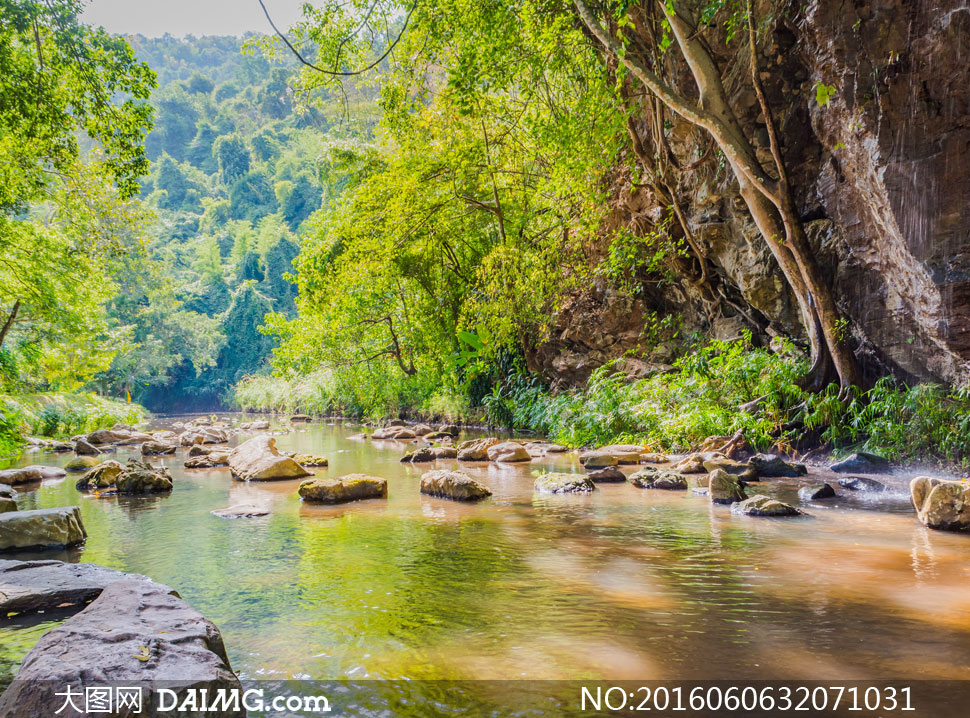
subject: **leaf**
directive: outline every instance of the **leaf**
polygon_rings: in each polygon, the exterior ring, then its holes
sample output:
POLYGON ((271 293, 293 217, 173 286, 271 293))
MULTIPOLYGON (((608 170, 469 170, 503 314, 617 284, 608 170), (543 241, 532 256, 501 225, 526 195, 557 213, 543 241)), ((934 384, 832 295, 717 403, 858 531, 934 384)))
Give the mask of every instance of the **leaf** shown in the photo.
POLYGON ((836 88, 832 85, 828 85, 820 81, 815 84, 815 96, 817 104, 821 107, 826 107, 830 102, 836 93, 836 88))
POLYGON ((458 332, 457 337, 478 351, 483 351, 486 347, 475 333, 462 330, 458 332))
POLYGON ((140 652, 138 654, 134 654, 134 657, 138 660, 142 662, 146 662, 150 659, 150 655, 149 648, 145 646, 139 646, 138 648, 140 652))

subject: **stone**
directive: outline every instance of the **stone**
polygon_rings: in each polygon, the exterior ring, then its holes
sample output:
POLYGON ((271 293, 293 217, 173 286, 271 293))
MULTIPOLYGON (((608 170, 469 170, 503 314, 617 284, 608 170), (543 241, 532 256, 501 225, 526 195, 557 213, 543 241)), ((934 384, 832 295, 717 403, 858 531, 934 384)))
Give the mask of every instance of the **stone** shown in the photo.
POLYGON ((86 471, 98 465, 99 461, 98 459, 92 456, 79 456, 70 460, 64 467, 66 471, 73 472, 86 471))
POLYGON ((488 449, 492 446, 498 444, 499 440, 493 437, 477 439, 466 441, 461 444, 457 447, 457 459, 460 461, 484 461, 488 460, 488 449))
POLYGON ((510 463, 530 461, 531 457, 525 447, 516 442, 508 441, 494 444, 487 449, 486 454, 490 461, 502 463, 510 463))
POLYGON ((803 500, 811 501, 831 498, 835 498, 837 495, 833 487, 827 483, 822 483, 809 486, 801 487, 798 491, 798 496, 803 500))
POLYGON ((587 472, 587 476, 595 483, 621 483, 627 480, 626 476, 618 467, 605 467, 607 468, 591 470, 587 472))
POLYGON ((375 430, 372 435, 372 439, 397 440, 410 440, 417 437, 413 430, 399 425, 393 425, 375 430))
POLYGON ((11 512, 0 514, 0 551, 31 548, 59 548, 75 546, 83 542, 87 535, 82 524, 79 507, 75 506, 11 512))
MULTIPOLYGON (((141 685, 159 685, 176 690, 182 695, 188 690, 206 690, 210 696, 220 691, 243 691, 238 678, 232 671, 221 636, 216 626, 191 607, 172 588, 146 580, 126 579, 109 583, 97 598, 83 610, 43 635, 23 660, 18 673, 0 699, 0 716, 53 716, 64 707, 64 696, 56 696, 52 686, 71 686, 83 693, 86 686, 141 685)), ((147 716, 163 715, 147 700, 141 711, 147 716)), ((241 718, 245 711, 226 710, 219 713, 223 718, 241 718)), ((111 715, 132 715, 126 710, 111 715)))
MULTIPOLYGON (((602 461, 601 457, 605 455, 613 457, 616 461, 614 464, 605 464, 603 465, 630 464, 635 464, 639 462, 639 457, 645 450, 643 446, 629 444, 617 444, 604 446, 589 452, 585 452, 580 455, 580 463, 586 465, 589 460, 602 461)), ((603 468, 603 466, 593 466, 592 468, 603 468)))
POLYGON ((437 431, 433 431, 422 436, 426 441, 431 441, 445 439, 449 439, 449 440, 453 438, 451 434, 446 432, 437 431))
POLYGON ((646 489, 683 490, 688 489, 688 481, 684 476, 674 471, 652 467, 645 467, 632 474, 628 479, 631 484, 639 488, 646 489))
POLYGON ((807 469, 804 465, 790 463, 785 461, 778 456, 773 454, 756 454, 748 460, 748 465, 756 472, 759 477, 797 477, 807 474, 807 469))
POLYGON ((730 474, 722 469, 718 469, 708 474, 708 488, 710 500, 714 503, 729 504, 734 502, 741 501, 747 498, 737 475, 730 474))
POLYGON ((74 448, 76 454, 81 455, 96 455, 101 453, 99 449, 85 439, 81 438, 76 441, 74 448))
POLYGON ((248 518, 258 517, 267 515, 271 512, 265 508, 252 505, 236 505, 225 509, 213 510, 210 513, 218 517, 227 519, 248 518))
POLYGON ((437 447, 432 447, 431 450, 436 459, 456 459, 458 455, 458 451, 455 447, 447 446, 439 446, 437 447))
POLYGON ((113 460, 103 462, 87 472, 79 478, 75 485, 78 490, 85 490, 106 489, 114 485, 116 479, 124 470, 124 466, 118 462, 113 460))
POLYGON ((143 456, 154 455, 165 455, 174 454, 177 448, 176 446, 153 441, 147 441, 141 444, 140 452, 143 456))
POLYGON ((99 445, 116 443, 124 440, 130 438, 130 430, 125 430, 117 431, 110 429, 101 429, 89 433, 86 437, 86 441, 94 445, 99 445))
POLYGON ((308 423, 312 422, 311 417, 305 414, 296 414, 290 417, 290 421, 293 423, 308 423))
POLYGON ((432 433, 434 431, 431 426, 422 423, 414 426, 413 430, 416 436, 425 436, 432 433))
POLYGON ((757 481, 758 475, 754 468, 742 462, 728 458, 715 458, 703 462, 703 466, 708 473, 717 469, 722 469, 730 473, 737 475, 743 481, 757 481))
POLYGON ((5 498, 11 498, 14 496, 14 492, 13 488, 9 485, 0 483, 0 497, 5 498))
POLYGON ((122 473, 115 478, 115 488, 119 494, 139 494, 160 493, 171 491, 173 487, 172 477, 166 467, 154 467, 146 463, 133 459, 129 459, 122 473))
POLYGON ((727 458, 717 452, 692 453, 669 467, 674 471, 684 474, 690 474, 709 473, 704 466, 704 462, 713 460, 727 458))
POLYGON ((12 485, 22 484, 42 480, 42 472, 36 467, 25 467, 23 468, 9 469, 0 471, 0 482, 12 485))
POLYGON ((38 471, 42 480, 47 480, 60 479, 65 477, 67 473, 65 469, 60 467, 47 465, 33 465, 25 468, 29 470, 38 471))
POLYGON ((534 491, 541 493, 561 494, 566 493, 587 493, 595 490, 595 483, 586 475, 562 473, 546 473, 537 477, 534 483, 534 491))
POLYGON ((653 452, 645 452, 640 455, 639 463, 654 464, 663 464, 670 463, 671 459, 665 454, 653 452))
POLYGON ((580 455, 579 462, 588 470, 592 470, 616 466, 620 463, 614 454, 608 452, 592 451, 580 455))
POLYGON ((52 560, 20 561, 0 560, 0 616, 6 616, 10 613, 19 613, 52 609, 65 604, 85 604, 97 598, 108 585, 121 579, 134 579, 148 581, 146 577, 136 574, 124 573, 92 563, 70 563, 52 560))
POLYGON ((337 504, 367 499, 387 498, 387 480, 360 474, 350 474, 334 479, 314 479, 305 481, 300 484, 298 491, 300 497, 306 502, 315 503, 337 504))
POLYGON ((460 501, 476 501, 491 496, 491 491, 484 485, 462 472, 458 471, 437 470, 425 473, 421 478, 420 492, 428 495, 460 501))
POLYGON ((863 452, 859 452, 851 455, 842 460, 831 465, 830 469, 838 473, 885 473, 890 469, 890 465, 889 461, 882 457, 869 453, 863 452))
POLYGON ((276 447, 276 440, 272 437, 262 435, 250 439, 233 449, 229 454, 228 461, 233 477, 238 480, 281 480, 307 477, 312 474, 290 457, 282 455, 276 447))
POLYGON ((444 424, 438 427, 438 431, 444 433, 451 435, 453 437, 457 437, 459 434, 459 429, 456 425, 444 424))
POLYGON ((422 447, 407 453, 401 458, 401 462, 421 463, 432 462, 437 458, 431 447, 422 447))
POLYGON ((878 493, 887 491, 887 487, 882 483, 874 479, 863 477, 845 477, 838 480, 839 485, 846 490, 878 493))
POLYGON ((764 495, 759 494, 735 503, 731 507, 731 512, 740 515, 774 517, 786 517, 797 516, 803 514, 797 508, 764 495))
POLYGON ((19 510, 18 509, 18 506, 16 501, 12 497, 8 497, 0 495, 0 513, 5 513, 19 510))
POLYGON ((970 531, 970 486, 965 482, 947 480, 923 476, 914 478, 910 483, 911 496, 919 520, 929 528, 952 531, 970 531))
POLYGON ((326 457, 316 455, 298 454, 293 457, 296 462, 302 466, 307 467, 327 467, 329 462, 326 457))

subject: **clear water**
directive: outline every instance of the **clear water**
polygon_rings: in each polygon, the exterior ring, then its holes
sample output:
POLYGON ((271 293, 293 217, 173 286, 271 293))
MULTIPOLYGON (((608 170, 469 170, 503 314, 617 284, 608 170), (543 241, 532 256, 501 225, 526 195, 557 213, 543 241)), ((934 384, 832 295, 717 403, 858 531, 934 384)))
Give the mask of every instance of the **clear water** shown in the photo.
MULTIPOLYGON (((233 667, 245 679, 727 679, 970 679, 970 536, 929 531, 916 522, 904 491, 905 477, 893 479, 899 491, 877 500, 854 497, 808 506, 809 517, 784 520, 737 517, 699 497, 677 492, 639 490, 628 484, 602 485, 590 496, 534 496, 533 473, 542 469, 579 470, 574 454, 517 467, 467 463, 461 468, 491 487, 494 497, 473 506, 424 496, 418 490, 423 467, 399 463, 405 444, 348 440, 359 428, 315 423, 278 438, 280 448, 328 456, 331 467, 315 471, 328 477, 360 472, 387 478, 390 498, 331 507, 304 506, 296 496, 297 481, 245 484, 231 480, 227 469, 184 472, 182 454, 164 460, 175 478, 175 491, 162 497, 95 499, 77 493, 73 479, 45 482, 17 496, 22 509, 79 504, 90 539, 78 552, 45 554, 143 574, 171 586, 221 629, 233 667), (225 521, 209 511, 241 503, 269 505, 270 516, 225 521)), ((21 658, 58 617, 42 616, 0 623, 0 681, 8 681, 21 658)), ((768 482, 758 490, 796 503, 797 480, 768 482)), ((33 453, 17 463, 65 463, 69 457, 33 453)), ((3 558, 29 558, 38 554, 7 554, 3 558)))

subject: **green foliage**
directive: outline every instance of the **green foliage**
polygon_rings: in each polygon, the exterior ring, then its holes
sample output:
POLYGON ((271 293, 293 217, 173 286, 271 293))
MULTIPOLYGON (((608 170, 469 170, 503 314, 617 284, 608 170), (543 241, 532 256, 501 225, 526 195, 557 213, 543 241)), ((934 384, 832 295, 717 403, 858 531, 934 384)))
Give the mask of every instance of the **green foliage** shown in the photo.
POLYGON ((814 87, 816 104, 820 107, 826 107, 831 101, 836 94, 836 90, 835 86, 826 84, 820 81, 817 81, 814 87))

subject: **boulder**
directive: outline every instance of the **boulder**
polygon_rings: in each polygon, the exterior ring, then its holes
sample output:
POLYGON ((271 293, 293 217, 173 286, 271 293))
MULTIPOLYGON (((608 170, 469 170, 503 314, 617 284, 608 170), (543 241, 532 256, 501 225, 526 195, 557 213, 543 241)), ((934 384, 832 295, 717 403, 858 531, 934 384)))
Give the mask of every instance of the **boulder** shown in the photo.
POLYGON ((717 469, 723 469, 729 473, 737 475, 743 481, 757 481, 758 475, 754 468, 746 464, 739 461, 727 458, 715 458, 703 462, 703 466, 708 473, 717 469))
POLYGON ((86 441, 94 445, 100 445, 116 443, 124 440, 130 438, 130 430, 126 429, 118 431, 110 429, 102 429, 91 432, 86 435, 86 441))
POLYGON ((785 461, 778 456, 773 454, 756 454, 748 460, 748 465, 756 472, 759 477, 797 477, 807 474, 807 469, 804 465, 790 463, 785 461))
POLYGON ((298 492, 300 497, 307 502, 332 504, 345 503, 364 499, 387 498, 387 480, 360 474, 350 474, 336 479, 316 479, 304 481, 300 484, 298 492))
POLYGON ((412 430, 413 430, 416 436, 425 436, 432 433, 434 431, 431 426, 422 423, 414 426, 412 430))
POLYGON ((171 491, 173 487, 172 477, 166 467, 154 467, 146 463, 133 459, 129 459, 124 469, 115 479, 115 488, 119 494, 138 494, 159 493, 171 491))
POLYGON ((75 446, 72 442, 58 441, 52 441, 45 445, 45 450, 57 453, 65 453, 74 451, 75 446))
POLYGON ((228 452, 210 452, 212 453, 190 457, 184 461, 184 467, 188 469, 206 469, 227 466, 229 454, 228 452))
POLYGON ((265 508, 252 505, 238 505, 227 508, 209 512, 217 517, 229 519, 258 517, 267 515, 271 512, 265 508))
POLYGON ((312 474, 292 458, 282 455, 276 447, 275 439, 265 435, 250 438, 229 453, 228 461, 233 477, 239 480, 281 480, 307 477, 312 474))
POLYGON ((65 469, 60 467, 47 465, 33 465, 25 468, 27 469, 37 471, 40 473, 41 479, 45 480, 60 479, 65 477, 67 473, 65 469))
POLYGON ((70 460, 64 467, 66 471, 73 472, 86 471, 98 465, 99 461, 98 459, 92 456, 79 456, 70 460))
POLYGON ((964 482, 925 477, 915 477, 910 484, 911 495, 918 519, 929 528, 954 531, 970 531, 970 485, 964 482))
POLYGON ((0 497, 5 498, 11 498, 14 496, 14 492, 13 488, 9 485, 0 483, 0 497))
POLYGON ((484 461, 488 460, 488 449, 493 446, 499 443, 499 440, 493 437, 465 441, 457 447, 457 459, 460 461, 484 461))
POLYGON ((534 483, 535 492, 556 494, 567 493, 587 493, 595 490, 595 485, 591 479, 585 475, 562 473, 546 473, 537 477, 534 483))
POLYGON ((605 467, 607 468, 592 470, 587 472, 587 476, 595 483, 621 483, 627 480, 626 476, 618 467, 605 467))
POLYGON ((727 458, 717 452, 692 453, 671 466, 671 470, 684 474, 690 474, 709 473, 703 462, 727 458))
POLYGON ((307 467, 327 467, 329 462, 326 457, 316 455, 298 454, 293 457, 296 462, 302 466, 307 467))
POLYGON ((33 548, 58 548, 74 546, 83 542, 87 536, 82 523, 79 508, 75 506, 12 512, 0 514, 0 551, 33 548))
POLYGON ((99 449, 85 439, 81 438, 76 441, 74 447, 75 453, 79 455, 96 455, 101 453, 99 449))
POLYGON ((516 442, 508 441, 491 445, 487 450, 486 454, 489 460, 494 462, 507 463, 530 461, 531 457, 525 447, 516 442))
POLYGON ((615 455, 609 452, 603 452, 597 451, 586 452, 580 455, 579 462, 588 470, 594 470, 618 465, 619 461, 615 455))
POLYGON ((890 465, 889 461, 882 457, 869 453, 863 452, 859 452, 851 455, 842 460, 831 465, 830 469, 838 473, 885 473, 890 469, 890 465))
POLYGON ((629 482, 638 488, 649 489, 678 490, 686 490, 688 486, 687 479, 682 475, 674 471, 652 467, 645 467, 632 474, 629 478, 629 482))
POLYGON ((863 477, 845 477, 838 480, 839 485, 846 490, 878 493, 887 491, 887 487, 882 483, 874 479, 863 477))
POLYGON ((639 463, 654 464, 663 464, 670 463, 671 459, 665 454, 653 452, 645 452, 640 455, 639 463))
POLYGON ((205 446, 201 444, 197 444, 190 447, 187 453, 188 457, 192 457, 205 456, 213 452, 215 450, 209 446, 205 446))
POLYGON ((392 419, 387 422, 387 427, 402 427, 406 426, 405 420, 400 419, 392 419))
POLYGON ((123 472, 125 467, 117 461, 109 460, 98 465, 80 477, 76 483, 77 490, 96 490, 106 489, 114 485, 116 479, 123 472))
POLYGON ((407 453, 401 458, 401 462, 422 463, 433 462, 436 458, 434 451, 429 447, 422 447, 407 453))
POLYGON ((15 612, 41 611, 55 608, 64 604, 85 604, 97 598, 108 585, 121 579, 150 580, 141 575, 124 573, 92 563, 68 563, 54 560, 22 561, 0 560, 0 617, 15 612))
POLYGON ((141 444, 140 452, 143 456, 154 455, 165 455, 174 454, 177 448, 175 445, 166 444, 154 441, 147 441, 141 444))
POLYGON ((788 517, 800 515, 801 511, 794 507, 764 495, 759 494, 735 503, 731 507, 731 512, 740 515, 774 517, 788 517))
MULTIPOLYGON (((639 445, 625 444, 617 444, 604 446, 589 452, 586 452, 580 455, 580 463, 586 465, 590 458, 597 458, 603 455, 608 455, 614 457, 619 464, 635 464, 639 462, 640 455, 644 452, 645 448, 639 445)), ((603 468, 594 466, 588 468, 603 468)))
POLYGON ((826 483, 822 483, 809 486, 801 487, 798 491, 798 496, 803 500, 811 501, 832 498, 836 497, 836 493, 833 487, 826 483))
POLYGON ((459 428, 454 425, 443 424, 438 427, 438 431, 444 433, 448 434, 453 437, 457 437, 459 434, 459 428))
POLYGON ((309 423, 312 421, 311 417, 305 414, 296 414, 290 417, 290 421, 293 423, 309 423))
POLYGON ((421 478, 420 491, 425 494, 460 501, 474 501, 486 498, 491 495, 491 491, 484 485, 462 472, 458 471, 437 470, 425 473, 421 478))
MULTIPOLYGON (((44 634, 22 661, 18 674, 0 699, 0 716, 54 716, 59 710, 61 716, 91 715, 63 709, 65 701, 61 688, 52 691, 53 686, 71 686, 74 691, 84 693, 86 687, 115 686, 162 686, 175 690, 183 697, 188 689, 213 696, 219 691, 243 691, 239 680, 232 670, 218 629, 179 597, 171 588, 147 580, 125 579, 108 584, 97 599, 67 621, 44 634)), ((145 702, 139 715, 164 715, 151 704, 151 693, 145 692, 145 702)), ((244 711, 225 710, 218 713, 224 718, 244 716, 244 711)), ((126 710, 110 714, 129 716, 134 714, 126 710)))
POLYGON ((12 485, 24 484, 34 481, 40 481, 42 478, 42 472, 36 467, 32 466, 23 468, 9 469, 0 471, 0 482, 12 485))
POLYGON ((712 503, 730 504, 747 498, 741 485, 739 477, 721 469, 718 469, 709 473, 708 480, 708 494, 712 503))
POLYGON ((437 447, 432 447, 431 450, 436 459, 456 459, 458 454, 456 447, 446 446, 439 446, 437 447))
POLYGON ((449 433, 437 431, 433 431, 422 436, 427 441, 441 440, 446 439, 450 441, 453 437, 449 433))
POLYGON ((16 501, 12 497, 0 496, 0 513, 5 513, 19 510, 16 501))
POLYGON ((373 439, 408 440, 416 438, 416 434, 412 430, 402 426, 394 425, 375 430, 372 435, 373 439))

